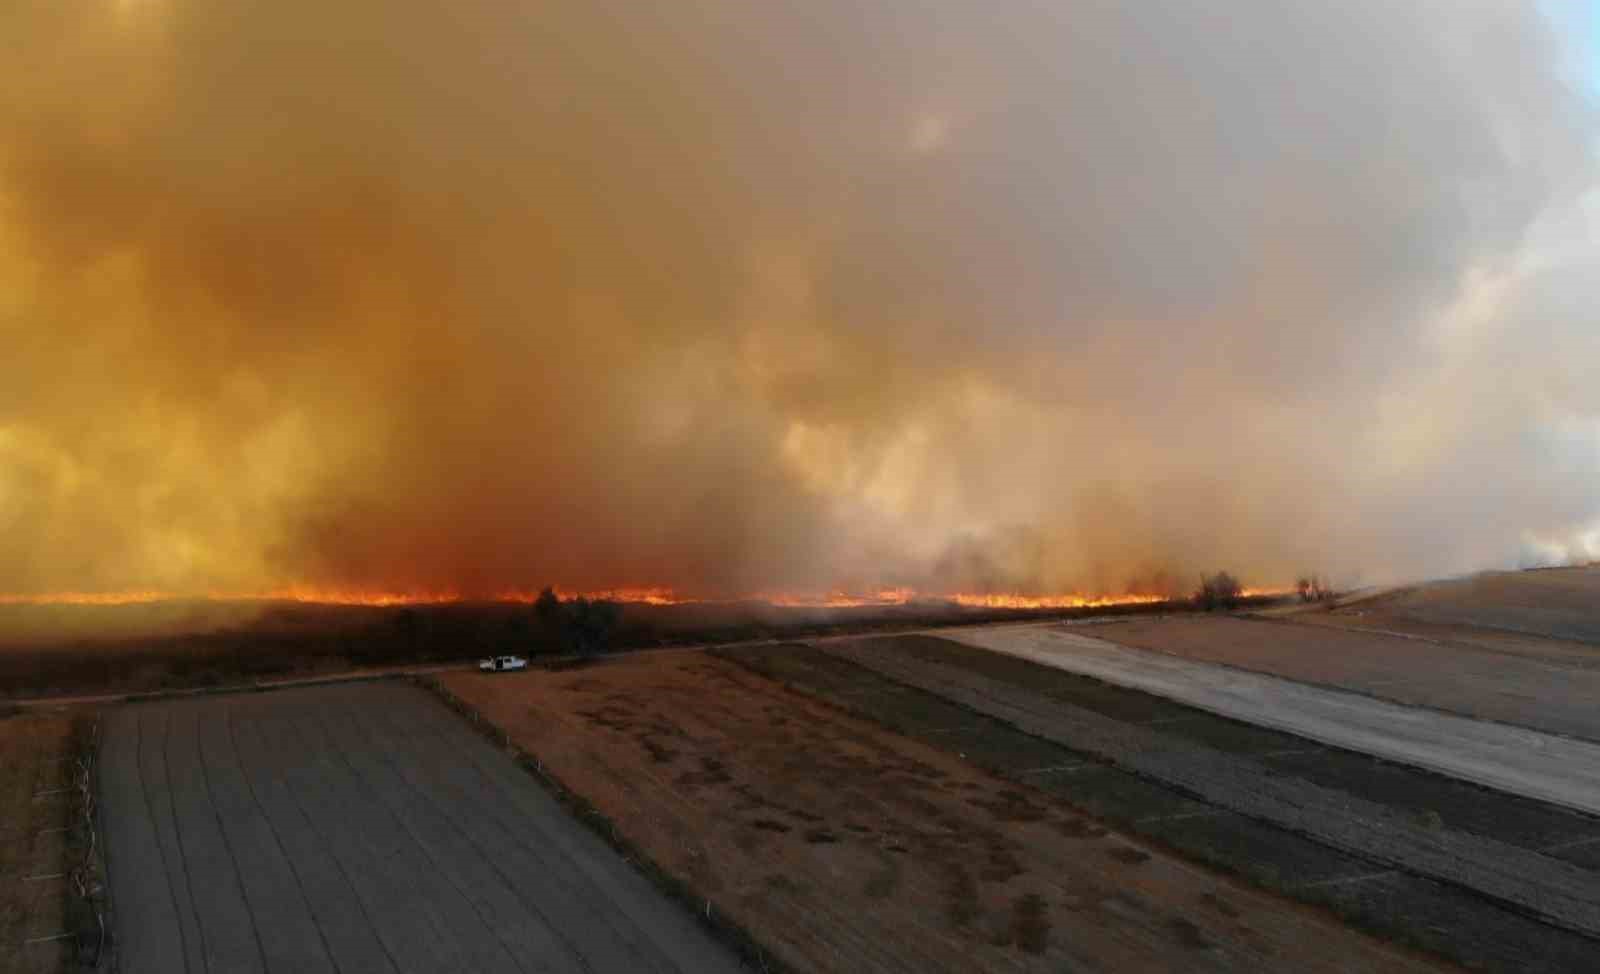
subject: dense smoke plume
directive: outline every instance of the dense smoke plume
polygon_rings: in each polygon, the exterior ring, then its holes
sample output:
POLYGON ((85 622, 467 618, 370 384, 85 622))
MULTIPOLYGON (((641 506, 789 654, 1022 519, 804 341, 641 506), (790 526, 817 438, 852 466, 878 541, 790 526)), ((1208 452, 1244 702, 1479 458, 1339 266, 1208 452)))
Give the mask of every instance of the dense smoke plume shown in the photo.
POLYGON ((1260 585, 1314 569, 1350 583, 1600 552, 1600 340, 1594 186, 1597 118, 1563 39, 1530 3, 847 2, 402 0, 20 0, 0 17, 0 592, 99 591, 248 592, 297 587, 487 594, 553 583, 576 589, 658 585, 697 595, 843 589, 1113 591, 1223 566, 1260 585))

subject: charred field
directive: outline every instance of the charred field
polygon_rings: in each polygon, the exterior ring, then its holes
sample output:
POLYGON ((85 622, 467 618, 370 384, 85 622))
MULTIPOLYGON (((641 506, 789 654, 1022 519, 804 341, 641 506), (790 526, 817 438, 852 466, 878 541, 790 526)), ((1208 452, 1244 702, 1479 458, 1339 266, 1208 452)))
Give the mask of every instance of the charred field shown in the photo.
MULTIPOLYGON (((569 650, 559 636, 543 629, 529 605, 502 601, 378 606, 283 602, 194 600, 122 605, 0 605, 0 695, 20 698, 96 692, 139 692, 211 686, 381 666, 449 662, 502 653, 553 657, 569 650)), ((1187 601, 1040 610, 982 608, 937 601, 846 607, 781 606, 757 601, 663 605, 625 603, 604 651, 818 637, 848 633, 889 632, 957 625, 1190 611, 1187 601)))

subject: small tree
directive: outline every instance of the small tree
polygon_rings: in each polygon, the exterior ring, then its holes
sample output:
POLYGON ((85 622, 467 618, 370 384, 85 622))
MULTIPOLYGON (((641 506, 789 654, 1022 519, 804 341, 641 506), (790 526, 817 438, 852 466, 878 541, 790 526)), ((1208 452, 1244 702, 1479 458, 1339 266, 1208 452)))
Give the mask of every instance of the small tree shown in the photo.
POLYGON ((564 611, 562 603, 551 587, 546 587, 540 593, 533 605, 533 616, 536 633, 536 644, 538 651, 551 652, 559 651, 565 642, 564 631, 564 611))
POLYGON ((1200 586, 1192 596, 1197 607, 1206 611, 1234 608, 1237 604, 1242 588, 1238 580, 1226 571, 1219 571, 1213 575, 1202 576, 1200 586))
POLYGON ((1301 600, 1306 603, 1319 602, 1332 600, 1336 594, 1330 585, 1323 580, 1320 575, 1312 574, 1298 578, 1296 585, 1296 590, 1301 600))

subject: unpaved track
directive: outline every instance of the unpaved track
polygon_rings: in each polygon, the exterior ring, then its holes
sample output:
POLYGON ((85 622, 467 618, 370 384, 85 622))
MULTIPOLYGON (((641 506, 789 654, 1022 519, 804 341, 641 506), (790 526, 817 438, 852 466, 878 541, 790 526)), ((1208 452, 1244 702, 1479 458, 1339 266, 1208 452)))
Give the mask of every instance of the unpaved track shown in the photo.
POLYGON ((353 972, 739 971, 728 952, 568 813, 509 758, 460 726, 460 720, 424 691, 386 682, 130 705, 106 713, 100 787, 121 974, 224 972, 353 972))
POLYGON ((1331 744, 1432 770, 1517 794, 1600 815, 1600 745, 1511 726, 1410 707, 1263 674, 1122 646, 1061 628, 1020 628, 1001 631, 969 631, 947 635, 954 641, 1015 656, 1173 699, 1191 706, 1331 744))

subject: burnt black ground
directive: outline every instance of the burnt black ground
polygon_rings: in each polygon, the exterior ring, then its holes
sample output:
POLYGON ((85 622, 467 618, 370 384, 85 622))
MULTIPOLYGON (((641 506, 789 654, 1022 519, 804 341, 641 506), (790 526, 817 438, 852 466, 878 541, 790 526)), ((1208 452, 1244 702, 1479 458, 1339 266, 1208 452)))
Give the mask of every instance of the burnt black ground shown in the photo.
MULTIPOLYGON (((718 651, 722 655, 883 723, 903 734, 960 754, 984 768, 1059 796, 1123 829, 1157 840, 1201 862, 1248 877, 1267 888, 1334 911, 1362 929, 1428 950, 1476 969, 1499 971, 1589 971, 1600 969, 1600 942, 1544 923, 1457 886, 1440 883, 1207 803, 1160 780, 1140 776, 1094 755, 1023 733, 1013 726, 805 645, 718 651)), ((1459 829, 1587 866, 1593 862, 1600 823, 1585 816, 1232 721, 1134 691, 931 637, 885 637, 908 658, 959 666, 1131 724, 1152 726, 1202 747, 1249 756, 1293 775, 1459 829)))

